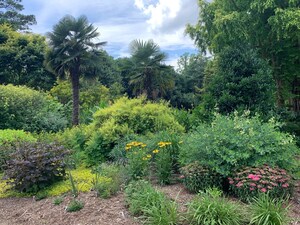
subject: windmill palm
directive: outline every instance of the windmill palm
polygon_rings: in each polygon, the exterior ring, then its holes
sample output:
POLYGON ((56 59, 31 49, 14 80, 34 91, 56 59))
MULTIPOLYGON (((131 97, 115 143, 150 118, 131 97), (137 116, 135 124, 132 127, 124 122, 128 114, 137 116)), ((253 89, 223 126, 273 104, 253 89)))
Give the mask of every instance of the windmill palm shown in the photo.
POLYGON ((96 43, 92 41, 99 36, 99 34, 92 24, 90 24, 85 16, 81 16, 77 19, 71 16, 67 15, 60 20, 53 28, 52 32, 46 33, 49 40, 50 49, 46 56, 45 62, 48 69, 49 69, 60 77, 67 77, 71 80, 72 88, 73 102, 72 125, 79 125, 79 79, 85 70, 89 69, 97 65, 99 52, 97 49, 106 42, 102 42, 96 43))
POLYGON ((170 75, 171 67, 162 63, 166 59, 166 55, 160 51, 160 47, 151 40, 145 41, 137 40, 133 40, 130 45, 131 57, 132 70, 133 72, 130 78, 130 83, 133 87, 133 91, 135 95, 145 94, 148 98, 154 100, 160 95, 164 95, 166 90, 174 85, 174 81, 170 75))

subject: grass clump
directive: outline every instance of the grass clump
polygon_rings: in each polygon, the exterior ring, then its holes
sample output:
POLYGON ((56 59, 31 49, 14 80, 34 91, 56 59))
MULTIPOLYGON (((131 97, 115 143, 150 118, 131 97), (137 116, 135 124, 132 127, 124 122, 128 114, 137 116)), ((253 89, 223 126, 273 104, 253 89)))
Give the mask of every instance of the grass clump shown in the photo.
POLYGON ((222 197, 222 191, 215 188, 213 189, 209 189, 205 192, 200 192, 196 198, 190 203, 188 207, 187 218, 189 224, 192 225, 239 225, 244 224, 243 213, 239 204, 233 203, 222 197))
POLYGON ((83 202, 79 201, 80 200, 73 199, 69 204, 66 209, 67 212, 73 212, 80 211, 84 206, 83 202))
POLYGON ((53 204, 56 205, 60 205, 64 200, 65 199, 61 196, 58 196, 60 197, 56 197, 53 201, 53 204))
POLYGON ((161 225, 170 225, 177 224, 179 217, 178 218, 177 206, 176 202, 172 202, 171 200, 166 198, 166 196, 162 193, 153 188, 149 182, 142 180, 138 180, 140 181, 135 181, 130 183, 125 190, 125 198, 127 203, 129 207, 129 211, 134 215, 141 216, 144 220, 146 224, 161 225))
POLYGON ((282 199, 277 199, 273 198, 268 194, 261 194, 260 196, 253 199, 253 201, 250 206, 250 213, 251 219, 250 224, 257 225, 283 225, 288 224, 290 220, 288 216, 288 207, 285 207, 286 203, 286 201, 282 199))

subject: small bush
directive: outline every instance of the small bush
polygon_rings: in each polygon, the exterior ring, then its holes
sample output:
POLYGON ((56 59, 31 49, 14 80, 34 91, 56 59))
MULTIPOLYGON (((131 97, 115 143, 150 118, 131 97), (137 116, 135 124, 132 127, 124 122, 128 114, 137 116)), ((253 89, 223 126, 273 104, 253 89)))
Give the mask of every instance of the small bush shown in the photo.
POLYGON ((292 190, 292 179, 284 169, 280 169, 277 167, 272 167, 265 165, 261 167, 248 167, 241 170, 235 173, 232 177, 228 178, 229 182, 229 187, 233 194, 242 200, 245 201, 253 197, 257 197, 261 193, 269 193, 270 196, 279 198, 287 196, 291 194, 292 190))
POLYGON ((159 225, 164 225, 171 224, 169 225, 177 224, 178 220, 177 204, 166 198, 164 194, 158 191, 151 186, 148 182, 141 180, 130 183, 125 190, 125 200, 129 207, 129 211, 134 215, 139 215, 143 217, 148 224, 159 225))
POLYGON ((250 224, 259 225, 284 225, 289 224, 290 218, 289 220, 288 213, 288 207, 286 207, 287 202, 281 199, 275 199, 271 197, 267 194, 260 194, 259 197, 254 198, 250 206, 250 215, 251 219, 250 224))
POLYGON ((296 164, 295 155, 299 153, 299 149, 295 144, 293 136, 283 133, 279 131, 279 124, 271 119, 268 123, 263 123, 258 116, 250 118, 249 112, 245 112, 241 117, 236 113, 230 117, 217 114, 211 125, 200 124, 195 132, 188 134, 180 152, 180 162, 184 165, 195 161, 199 161, 203 165, 225 176, 227 176, 236 170, 246 166, 260 166, 266 163, 275 166, 289 170, 295 170, 296 164))
POLYGON ((65 169, 66 165, 64 161, 65 157, 69 152, 64 148, 55 144, 33 143, 20 143, 16 148, 16 150, 10 155, 11 159, 5 164, 4 179, 6 179, 8 183, 12 185, 13 188, 21 192, 34 192, 39 190, 55 182, 64 178, 65 174, 65 169))
POLYGON ((221 175, 215 172, 210 169, 201 166, 199 162, 196 162, 189 164, 184 167, 181 168, 182 180, 185 186, 188 190, 192 192, 197 193, 200 191, 203 191, 210 188, 215 187, 221 188, 222 179, 221 175))
POLYGON ((93 188, 96 191, 97 195, 98 196, 105 199, 110 197, 116 193, 117 191, 117 189, 111 178, 103 178, 102 177, 101 182, 97 176, 93 188))
POLYGON ((79 201, 80 200, 73 199, 69 204, 66 209, 67 212, 75 212, 81 210, 84 206, 83 202, 79 201))
POLYGON ((216 189, 210 189, 205 192, 199 193, 198 195, 188 206, 187 218, 190 225, 239 225, 244 224, 243 218, 244 214, 241 210, 241 206, 235 203, 229 201, 223 197, 221 197, 222 192, 216 189))

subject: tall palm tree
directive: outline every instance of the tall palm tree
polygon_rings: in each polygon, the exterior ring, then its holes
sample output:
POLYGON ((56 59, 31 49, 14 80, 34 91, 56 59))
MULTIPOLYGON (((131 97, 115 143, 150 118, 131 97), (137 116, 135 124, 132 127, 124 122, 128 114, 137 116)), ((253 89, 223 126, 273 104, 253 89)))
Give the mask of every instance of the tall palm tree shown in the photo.
POLYGON ((135 40, 130 43, 131 58, 132 74, 130 78, 129 84, 133 85, 133 90, 134 94, 138 95, 143 94, 147 96, 147 98, 154 100, 160 95, 161 96, 165 94, 166 90, 174 85, 174 80, 171 75, 171 67, 162 63, 166 59, 166 55, 160 51, 160 47, 151 40, 145 41, 135 40))
POLYGON ((67 15, 60 20, 53 28, 52 32, 46 33, 49 40, 50 49, 46 56, 45 62, 48 69, 49 69, 60 77, 64 77, 66 76, 71 80, 72 88, 73 102, 72 125, 79 125, 79 80, 80 76, 85 70, 89 69, 97 64, 99 51, 96 50, 106 42, 100 42, 96 43, 92 41, 99 36, 99 34, 92 24, 90 24, 85 16, 81 16, 77 19, 69 15, 67 15))

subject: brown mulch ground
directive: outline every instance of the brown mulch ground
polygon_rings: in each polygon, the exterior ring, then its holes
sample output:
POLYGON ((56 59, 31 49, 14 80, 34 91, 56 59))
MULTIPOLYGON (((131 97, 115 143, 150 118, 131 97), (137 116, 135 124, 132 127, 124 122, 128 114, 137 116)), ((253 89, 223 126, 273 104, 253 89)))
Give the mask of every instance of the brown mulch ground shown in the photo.
POLYGON ((139 223, 129 215, 127 210, 124 206, 124 199, 122 193, 109 199, 102 199, 97 197, 92 193, 87 193, 85 194, 80 194, 78 199, 84 202, 84 208, 77 212, 66 212, 65 208, 72 198, 70 197, 65 197, 64 202, 58 206, 53 205, 53 198, 49 198, 38 201, 36 201, 32 198, 16 198, 0 199, 0 225, 42 225, 46 224, 57 225, 128 225, 138 225, 139 223))
MULTIPOLYGON (((14 198, 0 199, 0 225, 41 225, 45 224, 58 225, 134 225, 142 224, 136 219, 130 216, 125 206, 123 193, 109 199, 103 199, 96 197, 94 193, 90 193, 82 194, 77 198, 85 203, 84 207, 81 211, 69 213, 64 210, 72 198, 70 196, 65 198, 63 203, 58 206, 53 205, 53 198, 48 198, 40 201, 36 201, 32 198, 14 198)), ((187 191, 182 184, 173 184, 175 185, 163 186, 157 186, 159 190, 163 191, 170 199, 176 200, 180 205, 179 209, 180 213, 186 211, 186 203, 192 200, 195 196, 187 191)), ((295 194, 291 202, 290 214, 293 219, 292 225, 300 225, 300 187, 298 181, 298 186, 295 191, 295 194)))

